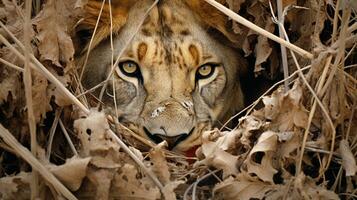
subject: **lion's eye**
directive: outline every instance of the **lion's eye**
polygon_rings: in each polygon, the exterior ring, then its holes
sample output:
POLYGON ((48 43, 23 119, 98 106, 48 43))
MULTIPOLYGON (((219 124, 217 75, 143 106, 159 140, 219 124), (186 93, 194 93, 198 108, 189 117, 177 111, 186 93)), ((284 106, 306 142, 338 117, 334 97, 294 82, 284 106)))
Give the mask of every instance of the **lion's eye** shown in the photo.
POLYGON ((201 66, 200 66, 197 71, 196 74, 196 79, 205 79, 209 77, 214 73, 216 65, 214 64, 205 64, 201 66))
POLYGON ((138 64, 132 61, 124 61, 119 63, 119 67, 122 73, 127 76, 132 77, 139 77, 140 75, 140 70, 138 64))

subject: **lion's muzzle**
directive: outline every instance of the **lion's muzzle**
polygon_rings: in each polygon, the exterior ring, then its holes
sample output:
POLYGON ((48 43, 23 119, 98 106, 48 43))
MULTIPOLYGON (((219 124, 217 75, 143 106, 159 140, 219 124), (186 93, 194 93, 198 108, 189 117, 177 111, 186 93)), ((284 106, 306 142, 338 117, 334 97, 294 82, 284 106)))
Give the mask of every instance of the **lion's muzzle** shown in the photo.
POLYGON ((169 148, 173 148, 180 142, 184 140, 193 132, 195 124, 195 117, 193 105, 192 101, 179 101, 173 98, 168 99, 170 100, 163 101, 159 103, 149 102, 145 105, 144 117, 143 124, 143 128, 147 136, 155 142, 158 143, 164 140, 168 142, 169 148))

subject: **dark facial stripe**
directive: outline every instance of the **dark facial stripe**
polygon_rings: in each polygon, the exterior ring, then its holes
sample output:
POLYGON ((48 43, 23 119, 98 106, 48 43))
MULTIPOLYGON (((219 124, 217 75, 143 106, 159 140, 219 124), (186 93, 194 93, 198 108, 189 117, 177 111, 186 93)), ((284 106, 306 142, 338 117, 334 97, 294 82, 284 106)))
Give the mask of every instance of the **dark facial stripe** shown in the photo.
POLYGON ((189 51, 192 56, 192 57, 196 66, 197 65, 199 64, 199 54, 198 50, 196 46, 191 44, 189 47, 189 51))
POLYGON ((138 48, 137 52, 139 61, 141 61, 144 57, 146 55, 147 49, 147 45, 144 43, 140 43, 138 47, 138 48))

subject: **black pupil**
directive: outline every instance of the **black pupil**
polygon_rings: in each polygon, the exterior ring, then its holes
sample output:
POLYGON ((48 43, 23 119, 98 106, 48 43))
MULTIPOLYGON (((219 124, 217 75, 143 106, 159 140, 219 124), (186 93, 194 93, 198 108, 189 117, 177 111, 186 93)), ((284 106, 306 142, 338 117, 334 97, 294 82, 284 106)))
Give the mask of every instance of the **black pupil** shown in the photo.
POLYGON ((129 63, 127 64, 129 68, 134 68, 135 66, 135 64, 131 63, 129 63))

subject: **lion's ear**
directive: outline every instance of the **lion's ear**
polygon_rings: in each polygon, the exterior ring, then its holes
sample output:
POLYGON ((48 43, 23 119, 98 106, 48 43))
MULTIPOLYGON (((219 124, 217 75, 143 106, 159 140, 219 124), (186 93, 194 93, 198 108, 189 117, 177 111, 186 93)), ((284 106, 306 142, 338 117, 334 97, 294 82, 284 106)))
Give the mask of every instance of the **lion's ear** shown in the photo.
MULTIPOLYGON (((186 3, 199 17, 209 28, 214 29, 215 29, 225 36, 227 39, 235 45, 241 45, 242 43, 241 39, 237 34, 233 33, 231 26, 231 22, 227 16, 205 1, 203 0, 185 0, 186 3)), ((217 0, 218 3, 224 4, 226 0, 217 0)))
MULTIPOLYGON (((96 26, 99 14, 101 13, 101 15, 98 25, 91 47, 92 48, 96 47, 101 41, 108 37, 111 33, 116 34, 125 24, 127 20, 129 10, 133 4, 132 0, 111 1, 112 23, 112 31, 111 28, 111 20, 109 3, 106 2, 101 12, 102 0, 89 0, 87 4, 84 7, 84 17, 79 23, 76 31, 79 37, 82 37, 82 39, 90 39, 94 30, 96 26)), ((88 48, 87 43, 89 40, 81 43, 86 43, 85 51, 88 48)))

